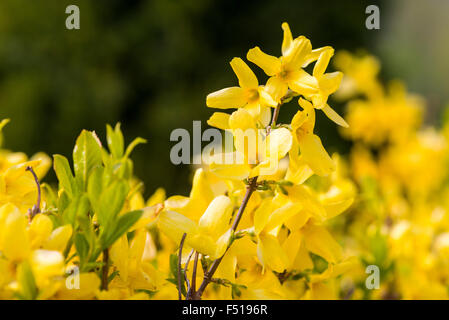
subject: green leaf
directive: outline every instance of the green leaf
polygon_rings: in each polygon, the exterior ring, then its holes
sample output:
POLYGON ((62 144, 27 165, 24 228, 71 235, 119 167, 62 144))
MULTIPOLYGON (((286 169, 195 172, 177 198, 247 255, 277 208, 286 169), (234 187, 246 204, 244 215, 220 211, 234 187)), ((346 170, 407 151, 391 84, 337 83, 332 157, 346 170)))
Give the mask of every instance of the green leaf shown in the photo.
POLYGON ((123 135, 120 128, 120 123, 117 123, 114 130, 110 125, 107 125, 107 141, 108 147, 111 153, 115 159, 119 159, 123 156, 124 150, 124 140, 123 135))
POLYGON ((101 165, 102 159, 101 149, 101 145, 98 139, 94 133, 89 131, 83 130, 77 139, 73 153, 74 168, 75 174, 75 178, 79 186, 83 192, 86 188, 87 180, 89 176, 91 170, 98 165, 101 165))
POLYGON ((87 260, 89 252, 89 243, 84 235, 80 233, 76 233, 74 237, 74 241, 75 247, 81 262, 81 266, 87 260))
MULTIPOLYGON (((88 215, 84 215, 86 216, 77 216, 77 222, 79 226, 80 227, 78 232, 82 233, 86 241, 88 242, 89 252, 87 255, 88 257, 88 261, 95 261, 101 251, 97 248, 96 244, 97 242, 97 238, 91 219, 88 215), (93 256, 96 255, 95 257, 93 256)), ((81 266, 84 267, 81 269, 85 270, 85 266, 81 266)))
POLYGON ((17 275, 17 281, 19 282, 21 290, 18 294, 19 298, 27 300, 33 300, 37 298, 38 293, 38 289, 35 280, 30 264, 26 261, 20 264, 18 268, 17 275))
POLYGON ((83 216, 87 215, 88 209, 89 211, 90 205, 89 200, 85 194, 81 195, 83 196, 79 196, 72 200, 68 207, 67 207, 63 213, 62 217, 64 224, 70 224, 75 227, 76 217, 79 216, 83 216))
POLYGON ((99 202, 101 194, 103 190, 103 178, 104 168, 100 166, 95 168, 94 168, 91 174, 88 179, 87 192, 88 195, 91 203, 95 211, 99 211, 99 202))
POLYGON ((58 201, 58 211, 61 218, 62 216, 62 214, 66 209, 69 205, 71 201, 67 193, 68 192, 64 190, 60 193, 58 201))
POLYGON ((170 271, 173 277, 177 277, 178 263, 178 255, 176 254, 171 254, 169 258, 169 261, 170 271))
POLYGON ((122 180, 117 180, 119 181, 115 181, 110 185, 102 192, 98 203, 98 207, 96 212, 98 219, 99 224, 105 229, 107 229, 109 224, 115 221, 115 219, 122 209, 124 205, 129 189, 127 182, 122 180))
POLYGON ((56 154, 52 157, 54 158, 53 166, 59 182, 59 189, 63 188, 71 198, 74 194, 76 189, 76 184, 75 179, 73 175, 67 158, 61 155, 56 154))
POLYGON ((139 137, 135 139, 128 145, 128 146, 125 153, 125 158, 128 158, 130 154, 133 150, 138 144, 143 144, 147 142, 148 141, 140 137, 139 137))
POLYGON ((119 217, 112 232, 106 232, 103 238, 102 245, 102 250, 109 248, 112 244, 129 230, 140 218, 143 212, 141 209, 136 211, 131 211, 124 214, 119 217))
POLYGON ((133 162, 129 159, 128 158, 124 158, 121 162, 116 165, 117 169, 116 168, 116 173, 118 177, 128 180, 128 179, 132 178, 133 168, 133 162))

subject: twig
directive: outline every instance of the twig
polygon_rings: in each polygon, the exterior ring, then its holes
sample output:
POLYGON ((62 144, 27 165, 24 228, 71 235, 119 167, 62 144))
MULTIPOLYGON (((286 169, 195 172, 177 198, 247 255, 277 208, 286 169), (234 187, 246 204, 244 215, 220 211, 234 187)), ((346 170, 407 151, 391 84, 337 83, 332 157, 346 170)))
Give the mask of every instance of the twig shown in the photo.
POLYGON ((30 209, 28 210, 29 220, 31 221, 36 214, 40 213, 41 193, 41 189, 40 184, 38 178, 36 174, 31 166, 27 166, 26 169, 26 171, 30 171, 33 176, 37 187, 38 193, 37 201, 35 205, 30 209))
POLYGON ((103 265, 102 270, 101 289, 104 290, 108 290, 108 282, 109 264, 109 251, 110 250, 106 249, 104 250, 103 251, 103 265))
MULTIPOLYGON (((249 186, 248 184, 245 195, 231 228, 235 232, 241 219, 244 211, 247 205, 252 194, 256 190, 257 182, 257 178, 259 177, 255 177, 250 180, 249 186)), ((213 261, 213 262, 207 273, 204 274, 204 278, 198 290, 195 295, 194 299, 199 300, 208 284, 210 283, 212 278, 223 258, 229 248, 229 246, 223 255, 219 258, 213 261)))
POLYGON ((181 270, 182 262, 181 264, 182 256, 182 250, 184 243, 185 239, 187 235, 188 234, 184 233, 181 239, 180 246, 179 245, 178 264, 178 271, 177 269, 178 275, 178 299, 181 300, 182 300, 182 285, 181 270))
POLYGON ((188 266, 190 262, 190 260, 194 252, 194 249, 192 249, 189 255, 185 264, 184 271, 184 278, 186 282, 187 286, 187 292, 191 291, 190 290, 190 283, 187 276, 188 266))
MULTIPOLYGON (((257 176, 250 179, 249 180, 244 197, 234 221, 231 228, 234 233, 236 231, 245 209, 249 201, 251 196, 257 187, 257 182, 258 178, 257 176)), ((211 281, 223 258, 229 249, 228 245, 224 254, 219 258, 213 261, 212 265, 209 269, 205 274, 202 282, 197 292, 193 292, 192 298, 195 300, 200 300, 203 293, 206 288, 211 281)), ((282 104, 282 102, 276 106, 270 125, 267 128, 267 136, 269 135, 273 126, 275 126, 279 115, 279 111, 282 104)))
POLYGON ((189 300, 196 297, 195 293, 196 289, 196 281, 197 267, 199 254, 197 250, 195 253, 194 263, 192 273, 191 287, 187 298, 189 300))

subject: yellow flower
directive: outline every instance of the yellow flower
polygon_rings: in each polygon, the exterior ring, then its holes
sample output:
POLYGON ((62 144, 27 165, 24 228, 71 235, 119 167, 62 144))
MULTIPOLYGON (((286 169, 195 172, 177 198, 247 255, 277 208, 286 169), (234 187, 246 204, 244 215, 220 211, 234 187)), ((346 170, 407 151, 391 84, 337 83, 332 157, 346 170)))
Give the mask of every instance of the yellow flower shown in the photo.
MULTIPOLYGON (((275 107, 276 103, 264 89, 264 87, 259 85, 257 78, 255 75, 243 60, 239 58, 234 58, 230 64, 238 78, 240 87, 232 87, 223 89, 212 93, 207 96, 206 103, 208 107, 221 109, 236 108, 241 108, 243 107, 255 118, 259 120, 263 127, 269 123, 271 116, 270 107, 275 107)), ((209 122, 209 124, 214 125, 216 117, 221 117, 226 118, 227 114, 223 113, 214 113, 209 122)))
POLYGON ((308 84, 314 81, 313 77, 307 74, 302 68, 314 60, 317 51, 312 52, 312 47, 310 41, 303 36, 293 39, 291 33, 290 29, 287 23, 283 23, 282 27, 284 31, 284 39, 282 45, 282 56, 279 58, 266 54, 258 47, 248 50, 247 59, 262 68, 266 74, 270 77, 265 87, 267 92, 279 103, 286 94, 289 87, 296 92, 301 94, 305 92, 304 89, 307 89, 308 84))
POLYGON ((234 136, 234 144, 236 151, 231 153, 224 153, 215 155, 210 166, 211 171, 222 177, 241 180, 249 177, 260 176, 261 181, 266 176, 273 175, 279 167, 279 162, 290 150, 292 143, 292 136, 289 130, 285 128, 277 128, 272 130, 268 136, 264 136, 264 131, 258 129, 253 117, 245 110, 241 109, 234 112, 229 119, 229 127, 234 136))
POLYGON ((176 243, 180 243, 183 234, 187 233, 185 243, 192 248, 203 254, 211 257, 211 259, 215 259, 223 255, 229 242, 231 235, 229 223, 232 215, 232 204, 230 199, 225 196, 219 196, 214 198, 200 218, 197 224, 182 214, 172 211, 165 210, 160 214, 158 223, 160 230, 176 243))
POLYGON ((335 165, 329 155, 324 148, 319 137, 313 133, 315 122, 315 112, 311 103, 304 99, 300 98, 299 103, 303 110, 298 111, 294 117, 293 117, 291 125, 293 134, 293 142, 290 154, 290 167, 287 179, 293 179, 293 182, 298 183, 309 177, 304 175, 304 164, 305 164, 316 174, 321 176, 330 174, 335 169, 335 165), (299 152, 300 152, 300 156, 298 157, 299 152))

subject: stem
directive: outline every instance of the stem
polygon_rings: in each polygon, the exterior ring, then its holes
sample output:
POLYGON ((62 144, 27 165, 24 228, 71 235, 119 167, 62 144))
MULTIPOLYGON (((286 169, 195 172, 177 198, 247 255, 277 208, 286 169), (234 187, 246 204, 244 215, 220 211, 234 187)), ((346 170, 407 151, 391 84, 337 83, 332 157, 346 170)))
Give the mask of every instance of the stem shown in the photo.
MULTIPOLYGON (((257 182, 257 178, 259 177, 255 177, 250 180, 249 186, 248 184, 244 198, 233 223, 231 229, 235 232, 242 217, 244 211, 247 205, 252 194, 256 190, 257 182)), ((197 300, 201 299, 202 294, 207 286, 211 281, 213 276, 227 251, 230 248, 228 247, 223 255, 219 258, 214 261, 208 271, 204 276, 204 278, 197 292, 196 293, 194 298, 197 300)))
POLYGON ((191 291, 190 290, 190 283, 188 279, 187 274, 188 266, 190 262, 190 260, 194 252, 194 249, 192 249, 191 252, 190 252, 184 267, 184 278, 186 282, 187 286, 187 292, 191 291))
MULTIPOLYGON (((257 176, 250 179, 244 197, 234 221, 231 228, 234 233, 236 231, 245 209, 249 201, 251 196, 256 189, 258 177, 257 176)), ((207 273, 204 274, 204 278, 197 292, 192 291, 194 300, 200 300, 203 293, 206 288, 211 281, 213 276, 218 268, 224 256, 230 247, 228 245, 224 254, 219 258, 213 261, 213 262, 207 273)), ((282 102, 277 105, 273 114, 272 120, 270 124, 267 128, 267 136, 271 133, 271 128, 275 125, 278 118, 280 109, 282 102)))
POLYGON ((189 300, 196 297, 195 293, 196 289, 196 281, 197 267, 199 254, 197 250, 195 253, 194 262, 192 273, 191 287, 187 298, 189 300))
POLYGON ((275 126, 278 118, 281 104, 278 104, 275 109, 272 119, 271 123, 270 124, 267 128, 267 135, 269 135, 273 126, 275 126))
POLYGON ((184 243, 185 239, 187 235, 188 234, 184 233, 181 239, 180 246, 179 245, 178 264, 178 271, 177 269, 178 275, 177 273, 178 279, 178 299, 181 300, 182 300, 182 285, 181 270, 182 262, 181 264, 182 256, 182 250, 184 243))
POLYGON ((104 250, 103 251, 103 261, 102 274, 101 289, 104 290, 108 290, 108 281, 109 263, 109 251, 110 250, 106 249, 104 250))
POLYGON ((31 166, 27 166, 26 169, 26 171, 30 171, 33 176, 37 187, 38 193, 37 201, 35 205, 30 209, 28 210, 29 216, 29 220, 31 221, 36 214, 40 213, 41 192, 41 190, 40 184, 36 174, 31 166))

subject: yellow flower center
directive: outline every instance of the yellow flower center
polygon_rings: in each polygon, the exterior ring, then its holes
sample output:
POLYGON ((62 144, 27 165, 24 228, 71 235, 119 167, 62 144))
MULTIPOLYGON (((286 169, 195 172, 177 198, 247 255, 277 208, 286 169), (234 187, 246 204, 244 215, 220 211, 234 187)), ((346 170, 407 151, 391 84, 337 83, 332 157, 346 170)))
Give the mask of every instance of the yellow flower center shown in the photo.
POLYGON ((259 93, 257 89, 252 89, 250 90, 249 90, 247 94, 248 94, 248 102, 255 102, 259 100, 259 93))
POLYGON ((277 76, 283 80, 287 80, 287 79, 289 75, 289 71, 287 70, 282 69, 278 74, 277 76))

